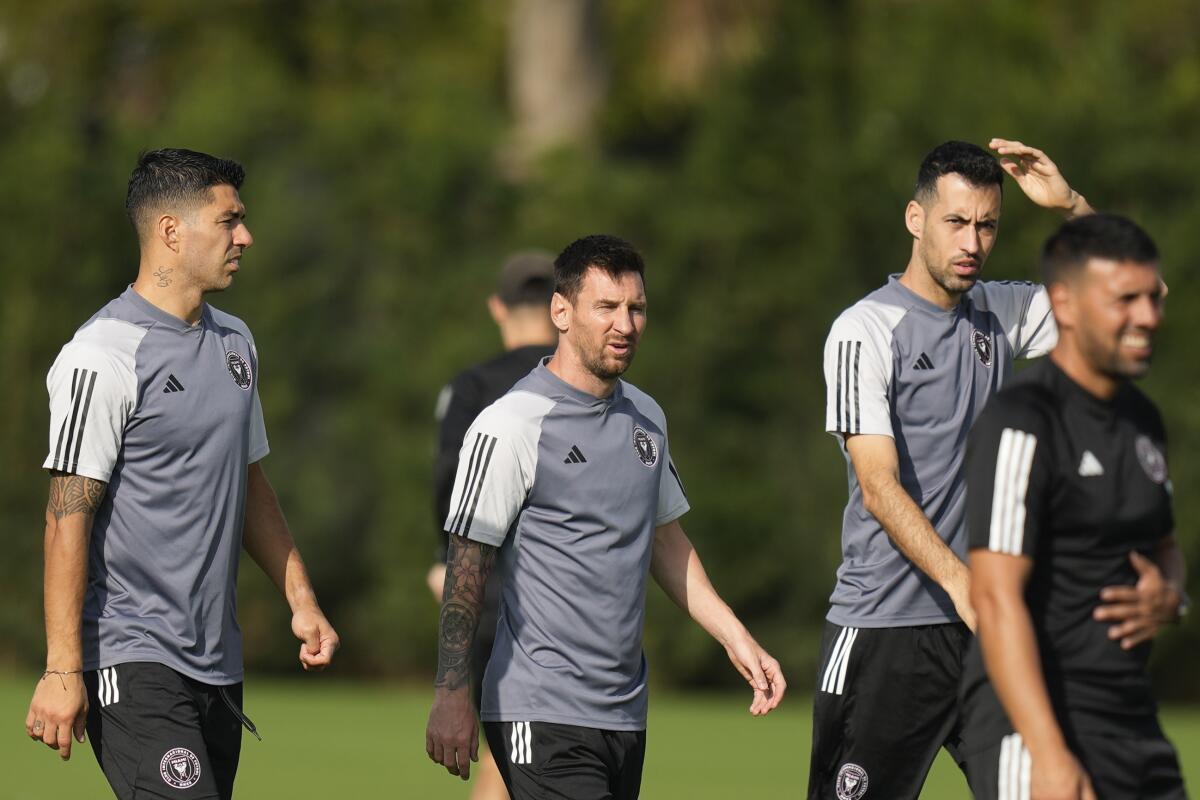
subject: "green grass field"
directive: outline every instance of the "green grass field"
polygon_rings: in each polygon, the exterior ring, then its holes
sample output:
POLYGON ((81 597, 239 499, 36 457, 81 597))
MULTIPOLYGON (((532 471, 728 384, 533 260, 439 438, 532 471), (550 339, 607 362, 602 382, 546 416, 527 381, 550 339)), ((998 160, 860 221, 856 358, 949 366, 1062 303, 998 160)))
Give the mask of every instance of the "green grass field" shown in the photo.
MULTIPOLYGON (((313 681, 247 681, 247 709, 265 740, 244 739, 237 789, 241 798, 402 798, 466 798, 466 787, 427 760, 424 751, 424 728, 431 692, 425 688, 351 684, 320 677, 313 681)), ((745 710, 749 698, 738 695, 673 695, 660 692, 652 698, 647 761, 642 796, 650 800, 726 798, 747 794, 768 799, 801 797, 806 778, 809 743, 809 699, 798 694, 790 697, 779 711, 763 719, 752 719, 745 710)), ((0 731, 0 800, 72 800, 111 797, 86 743, 64 765, 53 752, 28 740, 22 730, 33 678, 0 674, 0 731)), ((1178 749, 1191 788, 1200 786, 1200 709, 1165 712, 1164 722, 1178 749)), ((959 800, 967 796, 964 780, 944 753, 934 768, 923 797, 959 800)))

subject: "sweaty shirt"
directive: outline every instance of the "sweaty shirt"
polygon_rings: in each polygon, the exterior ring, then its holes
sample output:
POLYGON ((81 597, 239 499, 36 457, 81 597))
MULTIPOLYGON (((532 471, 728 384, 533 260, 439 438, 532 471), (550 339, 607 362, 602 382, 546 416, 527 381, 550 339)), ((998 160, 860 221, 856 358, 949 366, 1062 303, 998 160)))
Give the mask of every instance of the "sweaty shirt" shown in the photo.
MULTIPOLYGON (((1148 556, 1173 527, 1164 427, 1155 405, 1131 384, 1124 385, 1110 402, 1095 397, 1076 384, 1049 358, 1022 373, 993 400, 972 431, 967 453, 969 547, 1030 558, 1033 563, 1025 594, 1036 635, 1046 685, 1059 716, 1086 730, 1154 716, 1156 709, 1146 668, 1151 642, 1126 650, 1107 636, 1111 623, 1092 618, 1104 586, 1136 584, 1138 576, 1129 559, 1132 550, 1148 556)), ((968 720, 1003 714, 986 677, 978 644, 974 642, 967 657, 964 684, 968 720)))
POLYGON ((205 304, 200 320, 192 326, 149 303, 130 287, 85 323, 59 353, 46 379, 50 403, 49 451, 43 467, 107 482, 106 494, 93 521, 82 623, 84 669, 93 670, 136 661, 158 662, 209 685, 242 681, 242 639, 236 616, 236 582, 242 539, 247 465, 265 457, 269 450, 257 391, 258 361, 251 334, 242 321, 205 304))
POLYGON ((669 454, 665 414, 649 396, 622 380, 607 398, 599 398, 565 383, 541 364, 476 419, 463 444, 446 531, 501 548, 498 566, 503 583, 501 609, 492 656, 485 674, 481 715, 484 721, 541 721, 610 730, 641 730, 646 727, 647 669, 642 646, 646 583, 656 527, 681 517, 689 507, 669 454))
POLYGON ((1045 354, 1058 339, 1044 288, 1025 282, 979 282, 949 311, 916 295, 892 275, 886 284, 843 312, 834 323, 825 345, 826 429, 837 437, 847 462, 849 495, 842 522, 842 558, 827 620, 844 627, 899 627, 951 622, 959 619, 948 595, 900 552, 876 518, 865 510, 860 484, 845 448, 844 437, 851 434, 881 434, 893 438, 899 459, 900 482, 948 546, 962 559, 966 554, 964 457, 967 433, 986 403, 1012 373, 1012 360, 1045 354))

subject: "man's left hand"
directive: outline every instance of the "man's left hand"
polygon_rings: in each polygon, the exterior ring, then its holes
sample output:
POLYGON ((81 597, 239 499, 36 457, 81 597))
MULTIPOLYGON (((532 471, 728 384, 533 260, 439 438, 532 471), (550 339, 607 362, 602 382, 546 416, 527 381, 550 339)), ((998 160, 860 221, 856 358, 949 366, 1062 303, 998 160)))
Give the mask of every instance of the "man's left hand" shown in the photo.
POLYGON ((1154 637, 1163 624, 1173 621, 1177 616, 1181 600, 1180 594, 1164 579, 1161 571, 1153 561, 1135 551, 1130 554, 1130 561, 1139 575, 1135 586, 1111 586, 1103 588, 1100 594, 1102 603, 1092 614, 1096 620, 1115 623, 1108 629, 1109 639, 1119 640, 1122 648, 1128 650, 1154 637))
POLYGON ((988 143, 990 147, 1002 156, 999 164, 1013 179, 1030 200, 1039 206, 1058 210, 1070 218, 1088 215, 1095 212, 1081 195, 1072 189, 1056 165, 1043 151, 1017 141, 994 138, 988 143))
POLYGON ((786 682, 777 660, 769 655, 747 632, 733 639, 726 647, 727 654, 731 662, 748 682, 753 690, 753 699, 749 710, 753 716, 761 716, 776 708, 782 700, 786 689, 786 682))
POLYGON ((299 651, 299 659, 305 671, 320 671, 331 663, 334 653, 340 645, 340 640, 336 632, 319 608, 313 607, 297 610, 292 616, 292 629, 295 636, 302 641, 299 651))

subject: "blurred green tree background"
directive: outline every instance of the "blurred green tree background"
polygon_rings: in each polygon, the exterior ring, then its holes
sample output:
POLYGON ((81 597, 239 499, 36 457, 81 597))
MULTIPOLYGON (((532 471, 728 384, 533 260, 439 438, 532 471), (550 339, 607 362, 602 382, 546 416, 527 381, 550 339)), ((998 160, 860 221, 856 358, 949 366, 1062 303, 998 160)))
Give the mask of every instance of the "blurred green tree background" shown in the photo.
MULTIPOLYGON (((1200 9, 1191 2, 817 0, 391 0, 215 0, 202 4, 147 0, 0 0, 0 367, 0 531, 0 664, 36 668, 42 663, 41 562, 47 367, 74 329, 134 277, 138 253, 123 211, 125 183, 140 150, 179 145, 241 160, 248 171, 242 194, 256 241, 232 290, 212 302, 246 319, 256 334, 272 456, 265 462, 343 645, 339 672, 417 678, 433 673, 436 610, 422 582, 435 544, 430 492, 434 397, 457 370, 500 349, 483 304, 503 255, 520 246, 559 248, 583 233, 612 232, 635 241, 647 255, 651 326, 629 378, 657 397, 671 418, 672 450, 695 507, 685 522, 719 588, 802 689, 810 686, 821 623, 837 562, 846 465, 823 426, 822 343, 837 313, 905 265, 910 244, 900 218, 921 156, 943 139, 1018 138, 1044 148, 1097 207, 1133 215, 1159 240, 1172 293, 1158 361, 1145 387, 1163 408, 1171 434, 1179 530, 1195 574, 1200 568, 1200 402, 1196 363, 1187 354, 1200 326, 1196 223, 1200 209, 1200 9)), ((652 588, 646 642, 657 682, 691 686, 738 683, 722 652, 652 588)), ((295 651, 284 605, 251 563, 242 571, 241 614, 252 669, 293 670, 295 651)), ((1058 219, 1031 206, 1010 183, 989 277, 1036 278, 1036 250, 1058 219)), ((1195 619, 1161 637, 1156 676, 1167 697, 1198 699, 1200 624, 1195 619)))

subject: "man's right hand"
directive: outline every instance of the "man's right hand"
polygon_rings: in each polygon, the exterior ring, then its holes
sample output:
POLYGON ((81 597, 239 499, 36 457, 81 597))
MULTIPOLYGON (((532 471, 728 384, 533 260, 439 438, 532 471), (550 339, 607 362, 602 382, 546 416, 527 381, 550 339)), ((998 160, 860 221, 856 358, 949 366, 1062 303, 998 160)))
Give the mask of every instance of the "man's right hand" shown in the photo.
POLYGON ((79 742, 84 742, 85 727, 88 707, 87 695, 81 673, 76 672, 71 674, 46 673, 39 681, 35 689, 26 720, 26 730, 31 739, 42 742, 58 751, 63 761, 70 758, 72 743, 72 733, 79 742))
POLYGON ((427 726, 427 753, 431 760, 444 766, 450 774, 459 776, 465 781, 469 779, 471 761, 478 761, 478 724, 467 685, 457 689, 436 688, 434 700, 427 726))
POLYGON ((1096 800, 1096 796, 1089 777, 1075 757, 1066 750, 1046 757, 1031 759, 1031 787, 1030 800, 1096 800))

